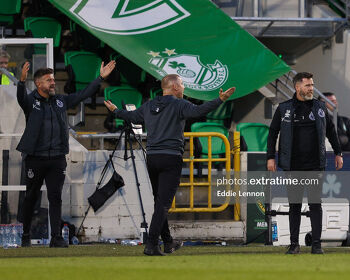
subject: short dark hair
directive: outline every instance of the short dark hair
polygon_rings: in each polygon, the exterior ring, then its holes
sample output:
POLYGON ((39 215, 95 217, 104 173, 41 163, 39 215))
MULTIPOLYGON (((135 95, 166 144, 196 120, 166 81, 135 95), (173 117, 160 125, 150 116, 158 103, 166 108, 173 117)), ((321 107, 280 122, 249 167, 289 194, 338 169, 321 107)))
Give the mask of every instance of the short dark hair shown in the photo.
POLYGON ((335 96, 335 94, 331 92, 325 92, 322 94, 326 97, 333 96, 335 96))
POLYGON ((34 74, 34 82, 39 79, 43 76, 49 74, 53 74, 54 72, 54 70, 50 68, 40 68, 42 69, 38 69, 34 74))
POLYGON ((306 72, 300 72, 296 74, 293 79, 293 84, 295 88, 296 83, 298 82, 302 82, 302 81, 304 78, 309 79, 313 78, 313 74, 306 72))

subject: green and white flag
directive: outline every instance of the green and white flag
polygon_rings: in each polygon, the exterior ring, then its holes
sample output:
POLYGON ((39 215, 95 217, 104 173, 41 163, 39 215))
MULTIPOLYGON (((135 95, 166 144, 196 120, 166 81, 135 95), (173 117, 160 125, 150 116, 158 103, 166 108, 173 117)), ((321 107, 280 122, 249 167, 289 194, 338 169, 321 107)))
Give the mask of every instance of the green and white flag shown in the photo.
POLYGON ((235 85, 237 89, 233 98, 241 97, 258 89, 289 71, 289 67, 275 55, 208 0, 49 0, 52 4, 101 40, 155 77, 159 79, 168 74, 179 74, 185 83, 185 95, 202 100, 210 100, 218 96, 218 92, 220 88, 226 89, 235 85))

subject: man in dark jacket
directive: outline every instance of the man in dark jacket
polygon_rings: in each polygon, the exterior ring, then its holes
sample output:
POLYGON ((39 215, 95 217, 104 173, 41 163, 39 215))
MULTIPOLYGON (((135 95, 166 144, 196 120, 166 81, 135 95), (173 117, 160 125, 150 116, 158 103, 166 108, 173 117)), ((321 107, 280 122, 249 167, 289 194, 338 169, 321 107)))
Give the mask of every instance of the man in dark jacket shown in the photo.
MULTIPOLYGON (((313 98, 313 74, 302 72, 296 75, 293 80, 294 86, 296 92, 291 100, 279 104, 272 121, 270 127, 267 146, 267 169, 270 171, 276 171, 275 155, 277 138, 279 134, 278 164, 280 168, 286 171, 325 171, 326 161, 325 136, 329 139, 335 154, 335 166, 337 170, 341 169, 343 165, 342 155, 335 128, 331 119, 329 118, 325 103, 313 98)), ((312 233, 312 253, 317 254, 323 254, 320 241, 322 228, 322 212, 320 194, 320 188, 312 190, 315 192, 312 197, 318 197, 310 202, 311 191, 308 195, 312 233)), ((287 192, 290 201, 289 220, 291 244, 287 252, 289 254, 296 254, 300 252, 299 240, 299 236, 301 217, 301 202, 291 201, 291 193, 287 192)), ((304 188, 295 188, 292 192, 300 192, 297 196, 302 195, 304 188)))
POLYGON ((168 225, 167 215, 180 181, 182 166, 182 155, 184 151, 184 137, 183 133, 186 119, 199 117, 205 115, 216 108, 230 97, 234 92, 236 88, 231 88, 224 92, 220 89, 219 98, 213 100, 197 106, 183 99, 184 86, 180 77, 175 74, 165 76, 162 80, 161 85, 163 92, 163 96, 158 96, 153 100, 147 102, 135 111, 129 112, 124 110, 120 110, 113 104, 109 101, 105 103, 109 110, 113 112, 115 117, 130 121, 135 124, 145 124, 147 131, 147 167, 152 186, 155 204, 154 211, 151 222, 148 240, 144 252, 147 255, 165 255, 160 250, 158 243, 160 235, 164 243, 164 253, 171 253, 180 248, 182 244, 181 242, 176 242, 171 236, 168 225))
POLYGON ((68 247, 61 235, 61 208, 62 204, 61 195, 64 182, 67 163, 66 162, 65 155, 69 152, 68 139, 69 139, 67 117, 67 109, 75 106, 85 99, 91 96, 98 90, 100 82, 108 76, 115 67, 115 61, 111 61, 105 67, 103 62, 100 69, 100 76, 89 84, 84 90, 70 95, 61 95, 55 93, 55 80, 52 68, 38 69, 34 75, 34 82, 37 89, 27 95, 25 84, 27 77, 30 63, 26 62, 23 67, 20 80, 17 87, 17 100, 24 112, 26 120, 26 128, 16 149, 23 153, 25 162, 26 180, 26 195, 23 207, 23 227, 22 246, 27 247, 31 246, 30 233, 31 223, 35 204, 38 198, 43 181, 45 180, 49 205, 49 211, 51 231, 51 236, 50 247, 68 247))
MULTIPOLYGON (((341 147, 342 151, 350 151, 350 119, 344 116, 340 116, 338 113, 337 118, 337 129, 338 137, 341 147)), ((338 104, 337 99, 334 93, 330 92, 327 92, 323 93, 325 97, 331 101, 338 108, 338 104)), ((334 109, 329 103, 325 103, 330 112, 334 112, 334 109)))

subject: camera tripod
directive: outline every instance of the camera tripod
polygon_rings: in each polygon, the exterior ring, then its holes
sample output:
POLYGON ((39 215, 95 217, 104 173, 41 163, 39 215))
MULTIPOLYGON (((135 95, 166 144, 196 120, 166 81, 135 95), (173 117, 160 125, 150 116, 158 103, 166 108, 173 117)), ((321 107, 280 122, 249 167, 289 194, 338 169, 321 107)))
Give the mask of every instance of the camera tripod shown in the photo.
MULTIPOLYGON (((147 225, 145 214, 138 176, 136 167, 134 151, 132 146, 133 142, 132 139, 136 140, 136 141, 143 152, 144 160, 145 158, 145 150, 142 145, 141 141, 136 135, 132 128, 132 124, 124 121, 124 125, 121 131, 120 135, 114 148, 112 152, 109 156, 109 158, 105 164, 101 173, 100 178, 96 186, 96 191, 101 188, 101 183, 103 181, 110 164, 115 172, 115 168, 113 163, 113 159, 116 151, 118 147, 121 142, 124 134, 124 154, 123 158, 125 162, 126 161, 131 158, 132 162, 135 179, 137 189, 138 193, 143 220, 142 220, 140 228, 144 230, 141 231, 143 243, 146 243, 148 235, 148 223, 147 225), (128 151, 130 152, 130 156, 128 156, 128 151)), ((91 205, 89 204, 78 230, 77 234, 78 236, 83 227, 83 224, 86 218, 91 207, 91 205)))

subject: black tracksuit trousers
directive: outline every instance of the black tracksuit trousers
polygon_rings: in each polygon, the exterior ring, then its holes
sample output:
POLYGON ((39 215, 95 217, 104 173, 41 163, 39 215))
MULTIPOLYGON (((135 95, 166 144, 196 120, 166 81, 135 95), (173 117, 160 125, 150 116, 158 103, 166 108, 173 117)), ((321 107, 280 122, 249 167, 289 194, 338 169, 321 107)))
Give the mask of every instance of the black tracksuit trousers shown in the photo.
MULTIPOLYGON (((303 196, 306 187, 309 204, 310 217, 312 233, 312 242, 320 242, 322 230, 322 214, 321 198, 322 184, 318 184, 320 185, 316 187, 303 186, 298 188, 294 187, 287 188, 289 202, 289 218, 290 236, 290 240, 291 244, 299 244, 299 238, 301 219, 301 212, 303 196)), ((324 169, 314 169, 308 171, 324 171, 324 169)))
POLYGON ((157 245, 159 241, 159 237, 160 235, 164 243, 169 243, 173 240, 170 233, 168 225, 168 218, 167 220, 168 213, 180 182, 182 166, 182 156, 178 155, 158 154, 147 155, 147 167, 152 186, 154 199, 154 212, 152 218, 149 232, 148 243, 153 245, 157 245))
POLYGON ((30 231, 35 204, 40 194, 40 190, 45 179, 49 204, 49 212, 51 231, 51 236, 56 236, 61 235, 61 214, 62 200, 61 198, 63 185, 65 180, 66 160, 64 155, 60 156, 49 158, 44 157, 28 156, 25 159, 26 183, 27 190, 26 191, 26 195, 23 206, 23 233, 27 235, 30 231))

